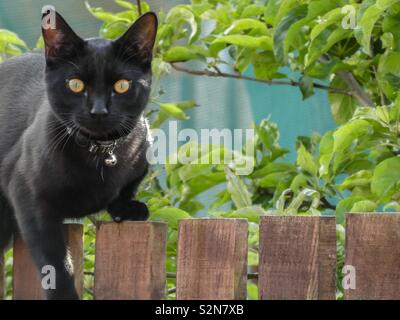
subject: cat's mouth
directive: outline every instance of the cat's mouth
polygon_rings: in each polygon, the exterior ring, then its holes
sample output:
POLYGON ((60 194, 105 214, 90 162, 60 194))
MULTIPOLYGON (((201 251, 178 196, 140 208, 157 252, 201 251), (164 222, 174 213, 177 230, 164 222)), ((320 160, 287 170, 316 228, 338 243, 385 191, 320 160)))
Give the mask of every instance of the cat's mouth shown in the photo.
POLYGON ((112 140, 117 139, 125 135, 123 131, 121 130, 119 125, 111 123, 104 121, 87 121, 89 122, 81 121, 75 121, 76 127, 79 128, 80 132, 92 139, 99 140, 112 140))

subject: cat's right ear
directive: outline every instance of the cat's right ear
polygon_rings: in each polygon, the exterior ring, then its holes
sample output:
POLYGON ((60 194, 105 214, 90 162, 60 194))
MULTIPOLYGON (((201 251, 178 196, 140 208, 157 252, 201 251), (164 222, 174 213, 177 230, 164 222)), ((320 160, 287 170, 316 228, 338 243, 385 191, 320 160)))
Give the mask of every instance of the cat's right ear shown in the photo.
POLYGON ((72 56, 78 54, 80 49, 84 46, 84 40, 78 36, 66 22, 61 15, 54 10, 48 10, 42 17, 42 33, 45 46, 45 52, 47 60, 54 58, 67 58, 72 56))

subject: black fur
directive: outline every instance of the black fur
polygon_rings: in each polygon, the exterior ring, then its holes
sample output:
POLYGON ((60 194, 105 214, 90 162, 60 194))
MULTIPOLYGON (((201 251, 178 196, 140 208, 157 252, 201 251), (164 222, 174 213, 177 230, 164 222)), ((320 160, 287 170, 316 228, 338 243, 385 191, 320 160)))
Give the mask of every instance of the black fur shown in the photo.
POLYGON ((79 218, 108 208, 115 221, 148 219, 147 206, 132 199, 137 188, 147 171, 146 151, 148 147, 148 129, 142 114, 149 98, 151 75, 151 58, 157 27, 157 20, 155 14, 149 13, 143 16, 116 42, 99 39, 82 40, 70 28, 58 13, 56 29, 42 29, 46 46, 45 53, 33 53, 8 60, 0 65, 0 252, 5 248, 17 226, 32 253, 34 261, 40 271, 44 265, 53 265, 56 270, 56 290, 46 290, 47 299, 78 299, 72 276, 65 265, 66 249, 61 225, 65 218, 79 218), (114 151, 119 161, 115 167, 104 166, 104 155, 92 153, 76 143, 75 138, 80 134, 92 140, 104 141, 126 137, 114 151), (74 93, 66 86, 66 81, 73 78, 80 78, 86 85, 85 93, 74 93), (113 84, 120 79, 132 80, 132 87, 126 94, 118 94, 113 91, 113 84), (67 127, 74 129, 72 134, 67 134, 67 127), (108 113, 97 114, 95 110, 104 110, 108 113))

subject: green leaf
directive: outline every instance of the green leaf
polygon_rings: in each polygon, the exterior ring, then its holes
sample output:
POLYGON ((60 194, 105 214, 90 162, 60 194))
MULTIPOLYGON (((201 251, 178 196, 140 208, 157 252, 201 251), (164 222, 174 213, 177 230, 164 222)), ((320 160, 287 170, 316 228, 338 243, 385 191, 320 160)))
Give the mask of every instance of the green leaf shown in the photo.
POLYGON ((299 149, 297 151, 298 154, 297 159, 297 163, 300 167, 303 170, 307 172, 313 176, 316 176, 318 171, 318 167, 314 160, 312 156, 308 151, 303 145, 300 145, 299 149))
MULTIPOLYGON (((284 50, 285 60, 287 59, 287 55, 291 47, 292 47, 300 51, 307 45, 307 35, 304 31, 304 29, 309 27, 309 25, 314 19, 323 15, 329 11, 340 5, 340 0, 333 0, 329 1, 323 0, 312 0, 308 5, 308 9, 307 14, 304 18, 300 19, 294 23, 290 26, 284 39, 284 50)), ((315 66, 320 68, 320 65, 315 66)), ((323 65, 324 67, 327 65, 323 65)))
POLYGON ((334 152, 343 151, 349 148, 352 144, 357 138, 365 136, 372 132, 372 126, 365 120, 354 120, 344 125, 335 131, 333 135, 334 139, 334 149, 333 147, 334 152))
POLYGON ((337 26, 332 26, 323 30, 317 37, 313 38, 308 48, 308 52, 306 58, 306 67, 308 68, 312 67, 315 62, 325 53, 329 51, 334 45, 344 39, 348 38, 352 36, 352 30, 348 30, 337 26))
POLYGON ((378 71, 377 77, 381 87, 386 95, 391 99, 394 99, 400 89, 400 67, 398 62, 400 58, 400 52, 387 51, 382 55, 379 60, 378 71))
POLYGON ((229 193, 227 190, 223 190, 217 194, 216 199, 209 207, 209 210, 213 211, 219 208, 223 205, 231 200, 231 198, 229 193))
POLYGON ((356 202, 352 207, 350 211, 351 212, 357 212, 361 213, 368 212, 373 212, 376 210, 377 206, 377 205, 374 201, 368 200, 363 200, 356 202))
POLYGON ((371 54, 371 49, 370 45, 372 32, 375 25, 379 18, 384 12, 386 10, 391 6, 400 1, 398 0, 377 0, 375 4, 369 7, 363 14, 361 19, 358 24, 361 30, 363 35, 360 43, 364 48, 367 54, 371 54))
POLYGON ((183 182, 186 182, 200 175, 205 175, 212 172, 213 165, 209 164, 194 164, 190 163, 184 165, 178 169, 178 173, 180 178, 183 182))
POLYGON ((183 186, 182 193, 182 198, 186 199, 190 199, 201 193, 210 189, 215 186, 220 184, 226 181, 226 177, 224 172, 215 172, 215 173, 204 175, 200 175, 194 178, 189 181, 183 186))
POLYGON ((297 193, 308 186, 308 182, 307 178, 304 174, 300 173, 294 178, 290 186, 290 189, 294 191, 293 192, 297 193))
POLYGON ((391 73, 395 75, 400 76, 400 67, 399 62, 400 56, 400 52, 393 52, 389 51, 382 55, 382 56, 379 62, 379 72, 386 73, 391 73))
POLYGON ((319 149, 320 155, 332 154, 334 143, 333 135, 333 131, 327 131, 323 136, 319 144, 319 149))
POLYGON ((394 39, 394 37, 392 33, 390 32, 386 32, 381 36, 382 46, 387 49, 391 50, 394 49, 395 44, 394 39))
POLYGON ((400 180, 400 157, 393 157, 383 161, 376 166, 373 176, 371 184, 371 191, 381 198, 384 201, 388 201, 393 194, 397 191, 396 188, 400 180))
POLYGON ((242 218, 246 219, 250 222, 258 223, 260 218, 260 216, 265 215, 267 212, 260 206, 253 206, 251 207, 244 207, 239 209, 232 212, 227 212, 227 214, 219 215, 228 218, 242 218))
POLYGON ((310 35, 310 39, 313 40, 319 36, 322 32, 332 25, 337 23, 341 21, 343 17, 343 14, 341 8, 336 8, 323 15, 319 20, 319 21, 314 27, 311 31, 310 35))
POLYGON ((137 10, 137 5, 127 1, 123 0, 114 0, 116 3, 122 7, 133 10, 137 10))
POLYGON ((396 202, 398 201, 393 201, 391 202, 390 202, 384 206, 383 210, 386 211, 392 210, 396 212, 400 212, 400 203, 396 202))
POLYGON ((253 49, 245 48, 237 50, 237 48, 232 46, 228 48, 230 49, 228 50, 235 51, 239 51, 239 53, 236 58, 236 60, 234 64, 234 69, 238 71, 240 73, 244 73, 247 68, 251 63, 255 54, 255 52, 253 49))
POLYGON ((264 146, 264 147, 271 150, 278 141, 279 137, 279 132, 277 124, 272 122, 267 119, 263 119, 258 127, 256 124, 254 129, 255 129, 257 136, 257 137, 264 146))
MULTIPOLYGON (((301 206, 304 202, 305 201, 311 201, 310 209, 316 209, 318 206, 320 202, 320 194, 316 191, 312 189, 306 188, 300 192, 300 193, 295 196, 289 205, 284 211, 285 216, 286 215, 297 215, 301 206)), ((311 210, 307 213, 311 213, 313 215, 319 215, 321 214, 317 211, 319 210, 311 210)))
POLYGON ((244 9, 241 15, 241 18, 246 18, 254 16, 259 16, 263 14, 265 10, 265 7, 260 5, 255 4, 251 4, 244 9))
POLYGON ((180 120, 185 120, 189 118, 184 111, 185 110, 193 108, 197 106, 194 100, 187 100, 189 101, 184 101, 176 103, 160 103, 160 110, 157 115, 155 119, 151 124, 151 128, 158 128, 167 120, 171 117, 180 120))
POLYGON ((303 5, 294 8, 281 20, 275 30, 273 39, 274 41, 274 52, 277 59, 280 63, 287 64, 287 51, 288 47, 285 44, 286 37, 289 29, 295 22, 304 18, 307 14, 307 5, 303 5))
POLYGON ((302 94, 303 100, 305 100, 309 97, 313 95, 314 95, 314 86, 313 79, 307 76, 302 76, 300 80, 300 89, 302 94))
POLYGON ((178 227, 179 220, 187 219, 191 219, 191 215, 185 211, 178 208, 170 207, 166 207, 157 210, 150 215, 150 220, 155 221, 160 221, 167 222, 171 228, 175 229, 179 228, 178 227))
POLYGON ((345 220, 345 214, 349 212, 352 208, 355 203, 360 201, 365 200, 365 198, 361 196, 356 195, 340 200, 338 203, 336 207, 336 213, 337 223, 339 224, 343 224, 345 220))
POLYGON ((25 42, 22 39, 21 40, 17 34, 11 31, 4 29, 0 29, 0 46, 4 46, 7 44, 12 44, 20 47, 27 48, 27 46, 25 42))
POLYGON ((350 190, 356 187, 369 187, 372 177, 372 172, 367 170, 362 170, 348 177, 339 185, 339 189, 342 190, 348 189, 350 190))
POLYGON ((277 186, 281 183, 283 188, 287 188, 290 184, 295 174, 294 172, 289 172, 285 173, 281 172, 275 172, 267 175, 263 177, 256 181, 257 186, 259 186, 263 188, 277 188, 277 186))
POLYGON ((174 25, 180 30, 186 22, 190 26, 191 30, 189 37, 188 43, 190 44, 194 43, 197 39, 200 33, 200 29, 194 13, 190 10, 190 6, 182 5, 177 5, 170 10, 166 18, 166 23, 174 25))
POLYGON ((197 200, 193 199, 191 199, 189 200, 181 203, 179 207, 183 210, 187 212, 192 216, 194 215, 201 210, 205 208, 205 205, 201 202, 197 200))
POLYGON ((269 0, 266 5, 266 7, 264 13, 264 19, 266 22, 267 23, 273 26, 275 26, 275 20, 277 16, 279 9, 281 5, 284 0, 269 0))
POLYGON ((252 63, 253 63, 254 74, 257 79, 266 80, 270 80, 275 79, 281 77, 281 74, 277 71, 281 65, 275 60, 274 54, 270 51, 266 51, 254 54, 252 63))
POLYGON ((390 121, 390 117, 388 108, 385 106, 379 106, 377 107, 376 108, 376 112, 377 116, 380 121, 381 122, 388 125, 390 121))
POLYGON ((190 118, 184 113, 184 112, 177 104, 169 103, 161 103, 160 105, 160 109, 168 115, 176 119, 181 120, 186 120, 190 118))
POLYGON ((289 163, 272 162, 257 170, 251 175, 251 178, 261 178, 271 173, 281 172, 282 173, 293 171, 296 169, 294 165, 289 163))
POLYGON ((195 59, 198 58, 198 55, 192 51, 189 47, 177 46, 170 49, 166 52, 164 53, 163 58, 166 62, 182 62, 195 59))
POLYGON ((348 174, 354 174, 362 170, 372 170, 375 166, 371 161, 365 160, 356 160, 348 163, 348 164, 345 168, 345 172, 348 174))
POLYGON ((211 43, 210 49, 210 55, 217 58, 218 53, 222 50, 228 45, 235 45, 246 48, 255 49, 263 49, 268 51, 272 50, 273 45, 272 44, 272 40, 269 36, 265 36, 255 37, 247 35, 229 35, 223 36, 218 38, 211 43))
POLYGON ((119 37, 125 33, 129 27, 129 23, 125 21, 115 21, 104 25, 100 30, 100 36, 103 38, 113 40, 111 39, 115 39, 119 37))
POLYGON ((267 35, 268 31, 266 25, 262 22, 258 20, 247 18, 248 19, 243 19, 235 20, 229 28, 225 30, 224 35, 229 35, 241 33, 241 32, 251 30, 255 31, 257 34, 262 35, 267 35))
POLYGON ((252 205, 251 195, 246 186, 240 177, 236 176, 230 168, 226 167, 225 171, 227 182, 227 189, 230 194, 233 201, 237 209, 248 207, 251 207, 252 205))
POLYGON ((390 111, 390 121, 397 122, 400 120, 400 94, 394 102, 393 106, 390 111))
POLYGON ((19 38, 18 35, 10 31, 4 29, 0 29, 0 62, 1 62, 9 56, 17 56, 22 54, 23 50, 21 49, 26 49, 28 48, 24 41, 19 38))
POLYGON ((285 0, 281 1, 281 4, 277 13, 276 12, 275 20, 275 24, 273 25, 277 26, 285 17, 292 9, 299 7, 299 4, 298 0, 285 0))
MULTIPOLYGON (((333 117, 337 124, 343 124, 351 119, 358 105, 357 101, 354 97, 342 94, 336 93, 331 93, 331 91, 328 95, 329 100, 333 117)), ((337 77, 331 82, 331 87, 342 89, 348 89, 347 85, 344 81, 337 77)))
POLYGON ((44 41, 42 36, 40 36, 37 41, 35 47, 35 48, 42 49, 43 49, 45 45, 44 46, 44 41))
POLYGON ((88 1, 85 1, 85 3, 86 7, 91 14, 98 19, 103 21, 107 23, 110 23, 118 21, 124 21, 128 23, 133 22, 129 19, 125 19, 127 18, 120 17, 116 14, 109 12, 105 11, 104 9, 100 7, 96 8, 95 7, 91 7, 88 1))

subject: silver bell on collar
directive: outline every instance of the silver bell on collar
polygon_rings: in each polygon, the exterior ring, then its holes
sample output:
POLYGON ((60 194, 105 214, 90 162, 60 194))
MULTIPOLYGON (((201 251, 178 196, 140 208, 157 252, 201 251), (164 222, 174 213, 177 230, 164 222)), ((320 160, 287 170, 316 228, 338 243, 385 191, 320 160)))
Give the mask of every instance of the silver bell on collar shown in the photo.
POLYGON ((118 161, 117 158, 114 153, 110 152, 107 157, 106 157, 104 161, 105 165, 109 167, 113 167, 117 165, 118 161))

